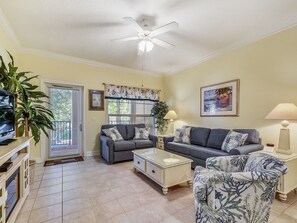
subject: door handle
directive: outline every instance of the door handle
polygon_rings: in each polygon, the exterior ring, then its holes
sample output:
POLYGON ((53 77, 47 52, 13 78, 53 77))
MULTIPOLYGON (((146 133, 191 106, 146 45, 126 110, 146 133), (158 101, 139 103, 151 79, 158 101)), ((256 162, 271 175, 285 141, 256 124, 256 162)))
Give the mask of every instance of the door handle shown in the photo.
POLYGON ((80 131, 82 132, 83 131, 83 127, 81 123, 79 126, 80 131))

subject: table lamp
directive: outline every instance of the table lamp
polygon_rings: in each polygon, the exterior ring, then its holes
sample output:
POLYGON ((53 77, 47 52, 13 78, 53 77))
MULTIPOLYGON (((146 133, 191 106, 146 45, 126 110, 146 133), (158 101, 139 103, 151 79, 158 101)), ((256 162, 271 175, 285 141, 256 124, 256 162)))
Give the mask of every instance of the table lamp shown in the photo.
MULTIPOLYGON (((173 110, 169 110, 168 112, 164 117, 164 119, 166 119, 170 121, 172 126, 174 125, 172 124, 174 120, 176 120, 178 117, 175 111, 173 110)), ((169 134, 170 133, 174 133, 174 128, 173 126, 173 131, 171 131, 172 129, 171 125, 170 128, 171 126, 169 134)))
POLYGON ((295 104, 291 103, 281 103, 275 107, 265 118, 266 119, 283 120, 281 123, 282 127, 280 130, 279 140, 279 144, 277 149, 276 152, 278 153, 287 154, 289 155, 293 153, 290 149, 290 131, 288 127, 289 123, 287 120, 297 120, 297 107, 295 104))

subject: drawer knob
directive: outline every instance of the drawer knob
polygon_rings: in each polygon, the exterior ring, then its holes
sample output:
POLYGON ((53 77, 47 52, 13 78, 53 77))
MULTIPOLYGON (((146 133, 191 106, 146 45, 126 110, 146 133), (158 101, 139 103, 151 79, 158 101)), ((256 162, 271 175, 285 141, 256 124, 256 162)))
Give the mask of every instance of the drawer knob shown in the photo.
POLYGON ((137 163, 140 164, 139 160, 137 163))
POLYGON ((155 173, 154 169, 153 171, 152 169, 152 173, 155 173))

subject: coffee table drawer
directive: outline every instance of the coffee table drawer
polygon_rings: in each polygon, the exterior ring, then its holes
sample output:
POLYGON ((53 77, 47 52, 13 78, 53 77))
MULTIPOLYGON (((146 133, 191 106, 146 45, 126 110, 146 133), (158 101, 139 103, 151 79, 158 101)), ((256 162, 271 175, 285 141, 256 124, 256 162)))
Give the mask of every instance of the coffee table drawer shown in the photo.
POLYGON ((148 162, 146 164, 146 173, 155 180, 159 182, 159 183, 163 183, 163 172, 165 171, 160 168, 148 162))
POLYGON ((135 155, 134 156, 134 167, 135 167, 143 171, 145 171, 145 160, 135 155))

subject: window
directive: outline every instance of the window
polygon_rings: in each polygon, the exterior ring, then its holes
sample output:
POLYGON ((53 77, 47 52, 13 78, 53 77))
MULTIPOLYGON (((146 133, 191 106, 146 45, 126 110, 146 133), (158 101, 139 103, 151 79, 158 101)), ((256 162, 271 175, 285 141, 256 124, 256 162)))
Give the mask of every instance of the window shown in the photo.
POLYGON ((149 101, 145 101, 116 99, 108 99, 108 123, 111 124, 127 124, 142 123, 146 124, 146 126, 150 127, 150 132, 154 134, 154 118, 149 114, 151 114, 151 110, 154 105, 154 102, 149 101))

